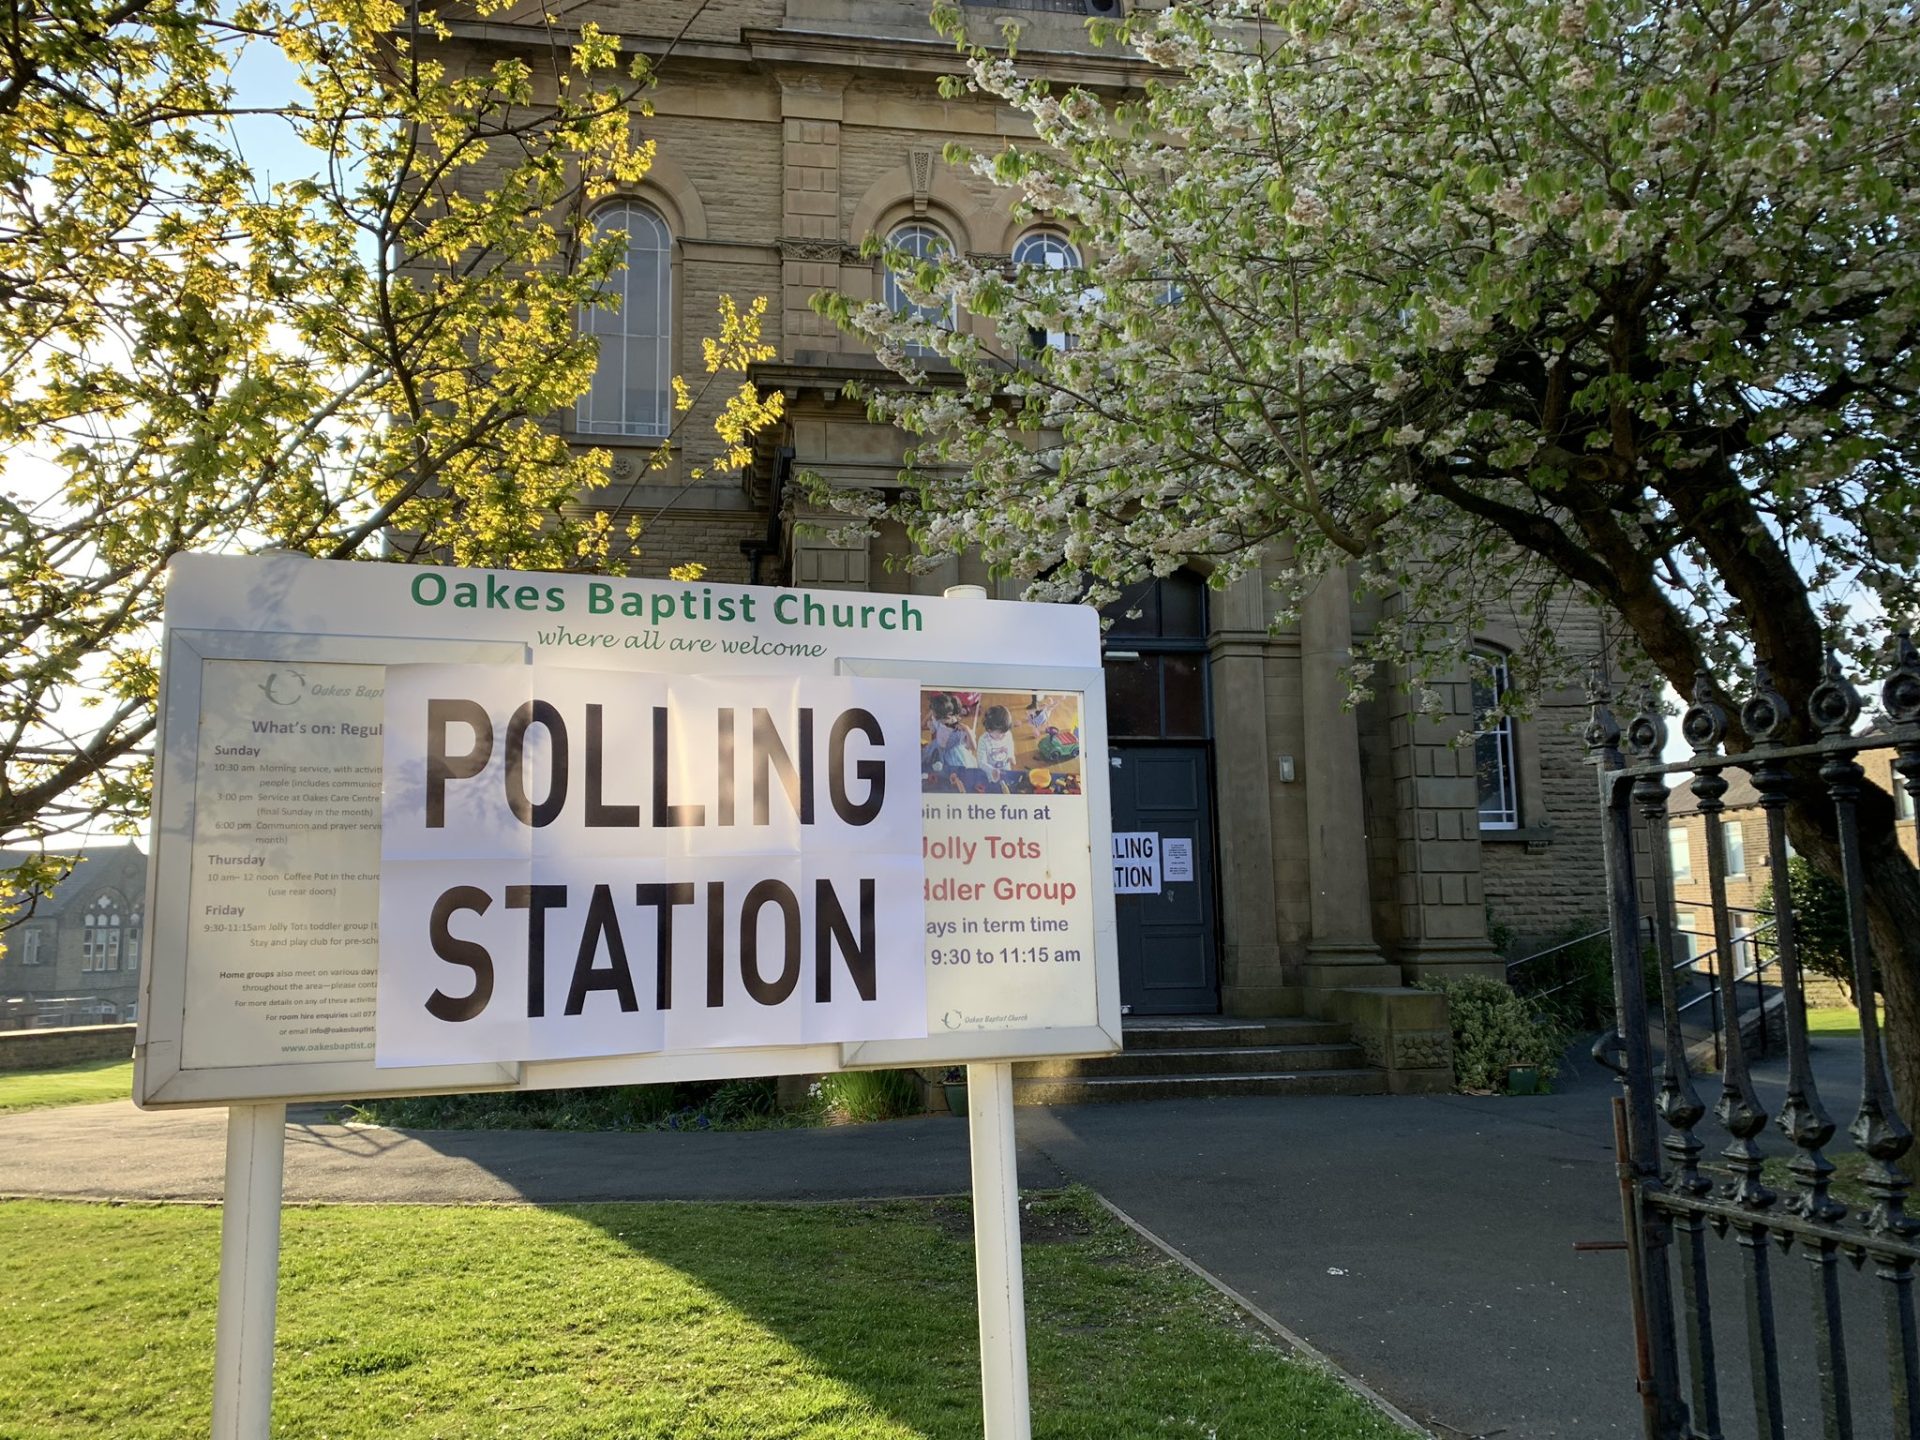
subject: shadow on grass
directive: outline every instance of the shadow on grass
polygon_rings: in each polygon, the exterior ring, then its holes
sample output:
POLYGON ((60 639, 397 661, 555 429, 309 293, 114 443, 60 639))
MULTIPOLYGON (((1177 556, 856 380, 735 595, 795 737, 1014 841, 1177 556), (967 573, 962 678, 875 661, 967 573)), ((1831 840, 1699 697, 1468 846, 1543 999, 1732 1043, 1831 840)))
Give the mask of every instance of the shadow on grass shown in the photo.
MULTIPOLYGON (((291 1207, 284 1218, 273 1433, 355 1440, 974 1440, 981 1432, 970 1209, 956 1200, 823 1205, 606 1204, 557 1207, 291 1207)), ((1164 1440, 1215 1434, 1221 1440, 1389 1440, 1398 1430, 1324 1375, 1291 1363, 1212 1292, 1118 1227, 1085 1195, 1037 1197, 1024 1206, 1034 1433, 1041 1440, 1164 1440)), ((0 1433, 44 1440, 160 1440, 207 1431, 220 1218, 213 1207, 104 1206, 32 1201, 0 1203, 0 1433)))
MULTIPOLYGON (((676 1272, 780 1340, 868 1407, 927 1440, 974 1440, 982 1429, 971 1204, 957 1198, 927 1202, 727 1207, 726 1214, 671 1213, 662 1207, 566 1207, 630 1249, 676 1272), (754 1244, 740 1233, 743 1214, 762 1233, 754 1244)), ((1285 1358, 1270 1337, 1193 1277, 1128 1234, 1083 1191, 1027 1197, 1021 1207, 1034 1434, 1056 1440, 1112 1440, 1116 1437, 1237 1436, 1389 1437, 1402 1432, 1326 1376, 1285 1358)), ((862 1434, 857 1406, 817 1432, 823 1437, 862 1434)))

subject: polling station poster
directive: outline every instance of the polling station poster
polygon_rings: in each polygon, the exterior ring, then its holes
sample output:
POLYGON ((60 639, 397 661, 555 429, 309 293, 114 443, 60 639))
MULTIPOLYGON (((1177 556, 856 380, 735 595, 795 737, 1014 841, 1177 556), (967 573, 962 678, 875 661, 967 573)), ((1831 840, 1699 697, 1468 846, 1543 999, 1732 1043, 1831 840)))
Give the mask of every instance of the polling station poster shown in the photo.
POLYGON ((806 1069, 832 1068, 835 1043, 894 1064, 1101 1051, 1118 1044, 1097 615, 1085 607, 320 561, 279 556, 179 558, 169 576, 137 1085, 145 1104, 367 1095, 517 1083, 601 1083, 598 1056, 737 1055, 728 1074, 783 1073, 801 1046, 806 1069))
POLYGON ((916 685, 904 680, 807 677, 775 682, 551 667, 417 665, 387 670, 376 1059, 386 1066, 577 1058, 654 1051, 914 1038, 926 1034, 916 685))

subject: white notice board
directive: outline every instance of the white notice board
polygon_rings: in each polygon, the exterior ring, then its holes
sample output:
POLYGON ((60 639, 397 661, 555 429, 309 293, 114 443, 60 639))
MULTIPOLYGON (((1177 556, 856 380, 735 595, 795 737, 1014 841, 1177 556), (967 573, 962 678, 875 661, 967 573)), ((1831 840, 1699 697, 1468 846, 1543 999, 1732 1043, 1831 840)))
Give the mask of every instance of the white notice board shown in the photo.
POLYGON ((1110 866, 1104 703, 1095 612, 1079 607, 248 557, 182 557, 169 578, 135 1098, 150 1106, 565 1086, 1105 1053, 1120 1045, 1110 866))

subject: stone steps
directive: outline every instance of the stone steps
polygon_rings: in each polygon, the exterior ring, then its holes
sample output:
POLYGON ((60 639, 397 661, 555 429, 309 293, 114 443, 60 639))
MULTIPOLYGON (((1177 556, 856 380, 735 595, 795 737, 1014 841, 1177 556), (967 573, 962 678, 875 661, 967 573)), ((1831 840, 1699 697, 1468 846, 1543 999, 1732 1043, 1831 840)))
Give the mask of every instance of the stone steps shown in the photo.
POLYGON ((1015 1078, 1014 1097, 1016 1105, 1055 1105, 1150 1100, 1176 1098, 1266 1095, 1386 1095, 1388 1078, 1383 1070, 1369 1069, 1334 1069, 1283 1073, 1166 1075, 1139 1077, 1015 1078))
POLYGON ((1158 1020, 1143 1022, 1123 1021, 1126 1052, 1154 1049, 1186 1049, 1338 1043, 1347 1043, 1351 1040, 1350 1026, 1344 1022, 1291 1018, 1259 1020, 1158 1020))
POLYGON ((1127 1049, 1117 1056, 1036 1061, 1021 1067, 1021 1076, 1034 1079, 1111 1078, 1137 1078, 1186 1075, 1280 1073, 1364 1068, 1365 1062, 1358 1047, 1350 1042, 1311 1043, 1197 1048, 1133 1048, 1130 1036, 1127 1049))
POLYGON ((1387 1094, 1387 1073, 1368 1066, 1345 1023, 1293 1018, 1253 1019, 1158 1017, 1125 1021, 1123 1052, 1114 1056, 1028 1062, 1015 1067, 1015 1104, 1042 1105, 1112 1102, 1201 1096, 1387 1094))

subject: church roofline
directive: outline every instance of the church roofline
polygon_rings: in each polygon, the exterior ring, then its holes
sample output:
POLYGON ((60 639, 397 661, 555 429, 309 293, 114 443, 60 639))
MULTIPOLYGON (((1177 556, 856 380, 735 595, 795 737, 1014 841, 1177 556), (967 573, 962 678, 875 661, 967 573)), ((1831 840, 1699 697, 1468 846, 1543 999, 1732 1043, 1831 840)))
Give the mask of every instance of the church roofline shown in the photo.
MULTIPOLYGON (((959 74, 965 64, 950 42, 936 38, 878 37, 791 28, 744 28, 739 43, 626 33, 613 36, 624 48, 648 55, 769 66, 800 64, 822 68, 931 74, 959 74)), ((1141 59, 1082 51, 1045 51, 1029 49, 1021 52, 1021 67, 1044 77, 1109 89, 1136 89, 1151 68, 1141 59)), ((570 28, 497 21, 446 20, 449 35, 470 42, 512 46, 573 44, 580 32, 570 28)))

